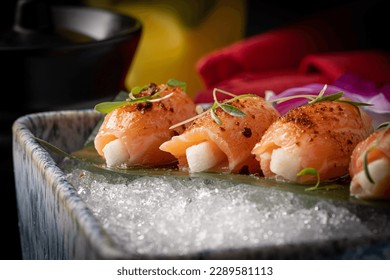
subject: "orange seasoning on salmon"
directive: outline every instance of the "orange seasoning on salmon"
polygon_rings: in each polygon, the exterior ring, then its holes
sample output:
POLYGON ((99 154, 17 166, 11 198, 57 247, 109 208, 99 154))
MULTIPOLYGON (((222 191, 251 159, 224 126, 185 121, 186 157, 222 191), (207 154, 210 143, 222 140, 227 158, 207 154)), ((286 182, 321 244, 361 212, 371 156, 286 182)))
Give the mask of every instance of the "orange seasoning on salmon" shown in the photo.
POLYGON ((390 199, 390 124, 385 127, 377 130, 357 145, 353 151, 349 168, 349 173, 351 177, 350 190, 350 195, 360 199, 390 199))
POLYGON ((94 140, 94 144, 97 151, 106 161, 107 165, 113 167, 126 167, 134 165, 140 165, 148 167, 165 165, 177 161, 170 153, 160 150, 159 147, 162 143, 168 140, 174 135, 178 135, 184 131, 185 126, 178 127, 174 130, 168 129, 174 124, 194 116, 195 114, 195 105, 191 98, 187 95, 182 87, 173 85, 168 83, 157 85, 153 83, 148 86, 139 89, 133 93, 128 94, 131 98, 125 101, 117 103, 113 102, 106 104, 99 104, 102 111, 106 110, 110 110, 106 115, 102 124, 94 140))
POLYGON ((321 180, 333 179, 348 174, 348 168, 352 151, 359 142, 367 137, 372 130, 372 121, 368 114, 357 106, 346 102, 328 101, 324 101, 305 105, 291 110, 269 127, 260 141, 255 146, 252 153, 259 162, 262 171, 265 177, 285 181, 304 183, 313 183, 318 179, 314 176, 309 175, 301 176, 296 175, 303 169, 308 168, 316 169, 321 180))
POLYGON ((249 95, 234 97, 231 102, 214 104, 211 109, 192 121, 190 125, 181 135, 173 137, 160 146, 161 150, 170 153, 178 159, 179 167, 182 170, 192 172, 221 172, 244 173, 255 173, 259 171, 259 167, 257 162, 251 152, 254 145, 259 141, 266 130, 280 115, 276 109, 262 98, 257 96, 249 95))

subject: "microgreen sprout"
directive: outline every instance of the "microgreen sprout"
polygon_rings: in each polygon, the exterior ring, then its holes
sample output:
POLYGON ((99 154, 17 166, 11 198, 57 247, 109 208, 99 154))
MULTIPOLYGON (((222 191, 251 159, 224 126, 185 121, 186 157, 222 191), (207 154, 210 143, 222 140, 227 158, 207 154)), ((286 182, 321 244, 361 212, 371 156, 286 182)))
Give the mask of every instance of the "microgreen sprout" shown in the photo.
POLYGON ((312 187, 306 188, 305 191, 308 191, 315 190, 319 187, 320 183, 320 176, 318 172, 315 168, 307 167, 309 168, 304 168, 297 173, 296 176, 298 177, 306 175, 311 175, 316 176, 317 180, 316 184, 312 187))
POLYGON ((168 80, 166 84, 171 87, 181 87, 183 91, 186 91, 187 90, 187 86, 185 82, 173 79, 169 79, 171 80, 168 80))
POLYGON ((221 120, 216 113, 216 108, 221 108, 225 112, 232 116, 237 117, 244 117, 247 115, 243 111, 233 105, 229 104, 236 100, 247 97, 259 97, 254 94, 248 94, 236 95, 226 91, 216 88, 213 91, 213 96, 214 102, 210 108, 197 115, 182 122, 176 124, 170 127, 170 129, 173 129, 187 123, 192 121, 204 115, 209 113, 214 121, 219 125, 223 124, 221 120), (219 102, 216 95, 218 91, 233 98, 227 100, 223 102, 219 102))
POLYGON ((228 103, 233 101, 239 98, 246 97, 242 95, 238 96, 237 96, 225 91, 218 89, 214 89, 213 92, 214 104, 212 105, 210 113, 216 123, 220 125, 223 123, 221 121, 216 114, 215 110, 219 107, 220 108, 227 113, 235 117, 245 117, 246 115, 245 113, 236 107, 229 104, 228 103), (233 98, 224 103, 222 103, 218 102, 218 100, 216 96, 216 94, 218 91, 230 96, 234 97, 233 98))
POLYGON ((375 184, 375 182, 370 174, 368 167, 368 153, 372 152, 376 147, 376 145, 373 145, 373 146, 366 150, 363 155, 363 167, 364 173, 366 177, 371 184, 375 184))
POLYGON ((279 98, 277 99, 271 100, 272 103, 277 104, 294 99, 301 98, 305 98, 309 100, 307 104, 314 104, 319 102, 328 101, 333 101, 347 103, 356 106, 371 106, 374 104, 371 104, 342 99, 344 93, 343 92, 339 92, 332 94, 331 94, 324 96, 325 90, 326 92, 327 85, 325 84, 321 91, 320 91, 318 95, 310 95, 312 94, 304 95, 297 95, 279 98))
POLYGON ((390 127, 390 122, 384 122, 380 124, 379 124, 376 129, 377 130, 385 128, 388 129, 386 128, 390 127))
POLYGON ((308 175, 316 176, 317 180, 316 184, 314 186, 306 188, 305 191, 310 191, 319 190, 326 189, 324 190, 336 189, 340 187, 340 186, 336 184, 337 185, 332 184, 330 185, 320 186, 321 181, 320 178, 319 172, 314 168, 310 167, 306 168, 304 168, 297 173, 296 175, 297 177, 301 176, 308 175))
POLYGON ((94 109, 99 112, 106 114, 120 107, 131 104, 147 102, 158 102, 166 99, 171 97, 174 93, 173 92, 161 97, 160 94, 167 89, 167 86, 174 87, 181 87, 185 91, 186 87, 186 83, 174 79, 170 79, 166 84, 168 85, 161 88, 156 92, 151 93, 153 94, 143 96, 143 95, 139 96, 142 92, 149 89, 149 85, 133 87, 128 94, 128 98, 123 101, 103 102, 96 105, 94 109))

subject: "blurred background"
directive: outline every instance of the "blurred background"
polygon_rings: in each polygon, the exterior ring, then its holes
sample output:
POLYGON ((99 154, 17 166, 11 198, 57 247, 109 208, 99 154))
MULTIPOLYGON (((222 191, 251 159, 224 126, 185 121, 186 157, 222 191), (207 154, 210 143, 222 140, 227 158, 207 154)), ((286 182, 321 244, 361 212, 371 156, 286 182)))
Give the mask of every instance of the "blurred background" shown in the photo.
MULTIPOLYGON (((198 92, 204 89, 205 85, 195 66, 200 59, 208 54, 245 39, 277 28, 287 26, 310 16, 321 14, 321 19, 335 27, 348 31, 340 36, 354 35, 354 40, 349 47, 354 49, 377 48, 389 51, 386 29, 388 25, 383 0, 358 1, 348 0, 331 0, 314 3, 310 5, 305 1, 294 1, 288 2, 277 0, 268 1, 244 0, 91 0, 53 0, 49 2, 54 5, 70 5, 96 7, 135 17, 141 21, 143 26, 142 35, 134 57, 125 76, 123 87, 127 89, 152 82, 163 83, 172 78, 187 82, 189 95, 195 97, 198 92), (330 11, 341 11, 334 14, 330 11)), ((18 106, 18 93, 16 88, 3 88, 2 98, 12 99, 6 106, 11 109, 0 111, 0 149, 2 156, 0 160, 1 173, 5 179, 0 189, 1 204, 0 209, 3 219, 0 237, 8 245, 0 250, 0 259, 21 259, 15 191, 13 183, 14 176, 12 162, 12 142, 11 125, 17 117, 35 111, 27 107, 22 111, 12 110, 18 106)), ((15 18, 16 0, 2 0, 0 11, 0 35, 12 29, 15 18)), ((74 103, 70 100, 63 106, 46 107, 45 110, 71 109, 92 109, 98 97, 85 103, 74 103)), ((104 98, 111 99, 117 92, 108 92, 104 98)), ((4 64, 0 67, 6 72, 9 65, 4 64)), ((4 49, 0 43, 0 52, 4 49)), ((5 78, 0 76, 0 82, 5 78)))

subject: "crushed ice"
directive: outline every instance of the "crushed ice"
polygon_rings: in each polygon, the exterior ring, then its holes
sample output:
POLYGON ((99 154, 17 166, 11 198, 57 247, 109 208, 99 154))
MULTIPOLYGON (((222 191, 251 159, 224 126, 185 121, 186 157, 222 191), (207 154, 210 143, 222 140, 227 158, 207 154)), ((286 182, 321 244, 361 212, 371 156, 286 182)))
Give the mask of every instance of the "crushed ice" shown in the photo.
POLYGON ((146 177, 123 178, 119 176, 110 178, 84 170, 76 169, 68 174, 68 179, 75 187, 78 193, 118 244, 130 252, 148 255, 182 255, 216 249, 226 249, 305 242, 314 242, 332 238, 357 237, 369 234, 371 229, 354 213, 344 207, 335 205, 323 200, 310 201, 292 193, 272 189, 232 183, 200 178, 146 177))

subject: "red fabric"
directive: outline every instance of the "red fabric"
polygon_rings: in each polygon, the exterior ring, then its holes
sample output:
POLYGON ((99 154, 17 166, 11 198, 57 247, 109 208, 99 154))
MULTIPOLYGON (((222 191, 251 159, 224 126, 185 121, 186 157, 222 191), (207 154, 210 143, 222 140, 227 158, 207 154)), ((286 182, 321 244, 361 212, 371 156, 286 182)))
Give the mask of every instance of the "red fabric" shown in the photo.
POLYGON ((336 80, 342 75, 347 72, 351 72, 368 80, 378 83, 386 83, 390 82, 390 54, 379 50, 367 50, 363 51, 342 52, 319 54, 314 54, 306 56, 302 61, 300 65, 299 70, 304 73, 321 73, 327 76, 332 80, 336 80))
POLYGON ((201 58, 196 65, 196 69, 206 87, 195 95, 195 103, 212 102, 212 92, 215 87, 237 94, 254 93, 264 97, 264 90, 271 90, 278 93, 292 87, 302 86, 314 82, 330 84, 342 74, 346 72, 355 73, 363 78, 380 83, 389 82, 390 74, 389 53, 373 50, 355 51, 354 46, 358 45, 359 37, 353 30, 353 14, 349 13, 348 9, 342 9, 332 12, 326 12, 304 20, 296 24, 267 32, 251 37, 210 53, 201 58))
MULTIPOLYGON (((300 63, 296 68, 283 68, 280 61, 279 65, 282 69, 266 69, 257 72, 245 71, 232 75, 224 80, 219 81, 215 80, 212 86, 197 93, 194 99, 195 103, 208 103, 213 101, 212 92, 215 87, 236 94, 252 93, 264 97, 266 90, 272 90, 277 94, 287 89, 294 87, 303 86, 312 83, 322 83, 330 84, 337 79, 344 73, 353 73, 367 80, 373 81, 379 85, 390 82, 390 54, 382 51, 372 50, 366 50, 364 51, 357 51, 315 54, 310 54, 304 57, 300 63)), ((208 71, 213 72, 213 68, 209 67, 208 71)))
POLYGON ((213 52, 205 56, 198 61, 196 68, 207 88, 211 88, 221 81, 230 79, 236 75, 242 73, 256 73, 264 71, 270 71, 283 69, 296 68, 299 64, 303 57, 309 53, 317 53, 326 51, 330 48, 329 44, 324 44, 320 39, 313 35, 312 29, 298 25, 297 27, 280 29, 261 34, 236 43, 222 49, 213 52))
POLYGON ((326 11, 304 19, 296 23, 289 26, 268 31, 255 36, 250 37, 210 53, 201 58, 195 66, 206 88, 211 88, 222 81, 228 80, 241 73, 270 71, 286 69, 297 68, 303 58, 308 54, 350 50, 358 43, 359 39, 355 32, 350 32, 353 28, 353 17, 347 7, 331 11, 326 11))

